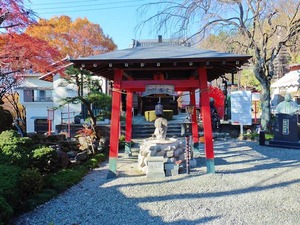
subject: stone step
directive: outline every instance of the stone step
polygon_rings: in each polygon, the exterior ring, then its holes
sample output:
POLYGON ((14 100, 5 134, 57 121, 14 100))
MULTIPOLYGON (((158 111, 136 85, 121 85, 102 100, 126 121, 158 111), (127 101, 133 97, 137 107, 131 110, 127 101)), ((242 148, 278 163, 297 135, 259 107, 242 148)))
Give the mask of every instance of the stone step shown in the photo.
MULTIPOLYGON (((146 138, 151 137, 155 130, 154 123, 146 123, 144 124, 133 124, 132 127, 132 137, 133 139, 146 138)), ((168 126, 167 137, 172 137, 176 136, 177 137, 181 136, 181 124, 179 123, 169 123, 168 126)), ((230 138, 231 134, 227 131, 229 130, 225 130, 221 132, 213 132, 213 137, 214 139, 225 138, 225 139, 230 138)), ((122 133, 124 136, 125 132, 125 125, 122 125, 122 133)), ((204 136, 203 131, 201 131, 199 126, 199 136, 204 136)))
MULTIPOLYGON (((151 137, 155 130, 154 123, 150 123, 152 124, 136 124, 132 126, 132 137, 135 138, 142 138, 151 137)), ((179 136, 181 133, 181 125, 179 124, 168 124, 168 128, 167 135, 169 137, 175 136, 179 136)))

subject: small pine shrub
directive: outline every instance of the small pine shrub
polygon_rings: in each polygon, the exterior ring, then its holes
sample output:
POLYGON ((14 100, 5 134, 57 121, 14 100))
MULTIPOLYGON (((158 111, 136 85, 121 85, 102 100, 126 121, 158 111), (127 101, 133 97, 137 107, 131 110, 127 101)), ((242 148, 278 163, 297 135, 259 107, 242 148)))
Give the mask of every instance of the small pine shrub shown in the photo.
POLYGON ((47 178, 46 182, 46 186, 60 193, 66 190, 80 181, 81 181, 83 176, 87 173, 88 169, 84 166, 80 166, 73 169, 64 169, 54 174, 50 174, 47 178))
POLYGON ((23 213, 24 212, 30 211, 34 209, 38 206, 50 200, 59 194, 55 190, 49 189, 42 189, 41 192, 38 193, 34 195, 30 196, 24 202, 22 206, 23 208, 21 209, 23 213))
POLYGON ((32 152, 31 161, 31 165, 32 167, 37 169, 41 172, 46 172, 55 171, 58 163, 59 158, 57 153, 55 149, 48 147, 40 147, 38 148, 33 150, 32 152))
POLYGON ((0 224, 3 224, 9 220, 13 215, 14 211, 12 207, 9 203, 7 203, 6 199, 1 196, 0 197, 0 224))
POLYGON ((5 130, 7 131, 3 131, 0 135, 0 143, 8 143, 18 139, 21 136, 16 132, 18 131, 12 130, 5 130))
POLYGON ((85 163, 85 166, 89 169, 93 169, 98 167, 100 162, 104 161, 105 159, 105 155, 103 154, 97 154, 95 155, 85 163))
POLYGON ((14 208, 20 203, 19 186, 19 179, 21 171, 21 169, 15 166, 9 165, 4 165, 0 164, 0 217, 0 221, 6 221, 12 216, 14 212, 14 208))
POLYGON ((10 131, 5 131, 0 134, 0 163, 4 164, 8 164, 15 165, 22 168, 27 168, 28 166, 29 160, 30 148, 32 141, 28 138, 24 138, 19 136, 17 132, 12 130, 8 130, 10 131))
POLYGON ((14 130, 6 130, 8 131, 3 131, 0 135, 0 148, 4 145, 14 144, 18 144, 23 146, 24 147, 30 147, 32 144, 32 140, 30 138, 26 137, 20 137, 20 135, 14 130))
POLYGON ((43 186, 43 178, 40 172, 36 169, 28 169, 21 172, 21 177, 20 184, 22 196, 24 198, 38 193, 42 190, 43 186))

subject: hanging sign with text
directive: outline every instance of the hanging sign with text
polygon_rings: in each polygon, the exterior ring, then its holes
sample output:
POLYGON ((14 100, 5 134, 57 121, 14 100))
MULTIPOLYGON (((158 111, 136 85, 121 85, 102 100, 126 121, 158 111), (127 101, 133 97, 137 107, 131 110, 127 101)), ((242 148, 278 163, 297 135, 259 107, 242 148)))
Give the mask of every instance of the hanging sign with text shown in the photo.
POLYGON ((173 96, 177 96, 178 95, 175 91, 174 85, 160 85, 156 84, 158 85, 146 85, 145 90, 146 91, 142 93, 142 97, 155 94, 165 94, 173 96))
POLYGON ((251 93, 250 91, 236 91, 231 93, 231 120, 232 124, 251 125, 252 125, 252 113, 251 108, 252 104, 251 93))

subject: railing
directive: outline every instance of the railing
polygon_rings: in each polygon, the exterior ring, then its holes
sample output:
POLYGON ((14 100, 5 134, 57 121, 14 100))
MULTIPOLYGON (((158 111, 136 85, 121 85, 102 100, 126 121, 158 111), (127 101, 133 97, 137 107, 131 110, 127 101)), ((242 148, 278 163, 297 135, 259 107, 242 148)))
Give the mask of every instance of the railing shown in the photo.
POLYGON ((25 102, 53 102, 53 97, 35 97, 31 99, 26 99, 25 102))

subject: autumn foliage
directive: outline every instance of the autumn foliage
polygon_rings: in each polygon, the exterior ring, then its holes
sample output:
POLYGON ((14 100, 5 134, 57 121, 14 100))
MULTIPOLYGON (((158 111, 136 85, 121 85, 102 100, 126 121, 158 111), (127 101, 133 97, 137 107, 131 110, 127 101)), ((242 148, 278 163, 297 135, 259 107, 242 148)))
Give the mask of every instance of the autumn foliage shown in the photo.
POLYGON ((104 53, 116 49, 116 46, 110 37, 104 34, 102 28, 97 24, 90 23, 87 18, 78 18, 73 22, 70 17, 66 16, 61 16, 59 17, 54 17, 48 20, 44 19, 40 19, 37 24, 33 24, 26 29, 27 34, 33 37, 39 38, 49 43, 53 47, 59 50, 62 55, 64 56, 68 55, 74 58, 81 56, 86 56, 104 53))
POLYGON ((15 31, 25 27, 29 24, 33 22, 34 22, 34 14, 31 9, 26 9, 24 5, 25 2, 29 2, 30 1, 18 0, 1 0, 0 11, 0 28, 4 28, 8 30, 9 31, 15 31))
POLYGON ((53 48, 46 42, 37 38, 28 36, 27 34, 20 34, 15 33, 11 34, 2 35, 1 39, 0 50, 0 56, 2 59, 2 64, 8 69, 21 71, 31 69, 36 72, 45 72, 50 69, 50 67, 54 60, 58 60, 61 56, 57 50, 53 48))

